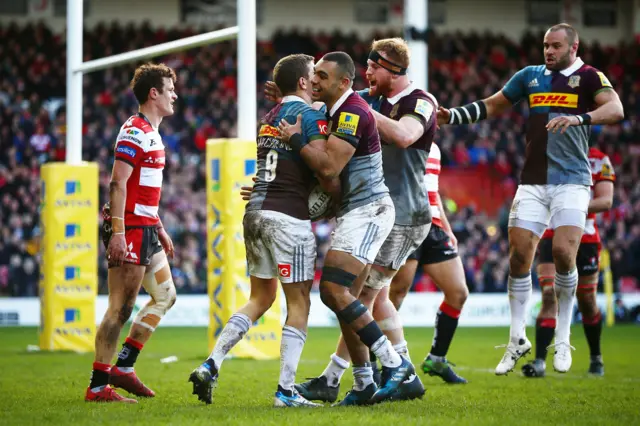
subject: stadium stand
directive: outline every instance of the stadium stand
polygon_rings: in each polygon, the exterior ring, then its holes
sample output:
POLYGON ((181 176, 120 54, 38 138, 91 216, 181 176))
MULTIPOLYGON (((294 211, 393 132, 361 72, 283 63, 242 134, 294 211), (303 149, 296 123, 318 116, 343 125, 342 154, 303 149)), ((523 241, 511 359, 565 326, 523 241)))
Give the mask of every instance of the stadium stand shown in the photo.
MULTIPOLYGON (((9 42, 0 44, 0 237, 0 295, 29 296, 38 295, 40 164, 65 159, 65 39, 41 24, 0 26, 0 38, 9 42)), ((176 245, 176 258, 171 265, 178 293, 204 293, 206 289, 206 220, 204 147, 208 138, 233 136, 236 132, 236 75, 235 42, 226 42, 157 59, 178 69, 178 113, 163 124, 161 131, 169 155, 160 216, 176 245)), ((436 138, 442 152, 443 173, 442 192, 464 185, 466 175, 487 180, 494 187, 491 211, 481 200, 446 200, 450 220, 457 236, 471 292, 505 292, 508 266, 506 231, 508 210, 522 165, 524 146, 524 117, 526 106, 520 105, 504 117, 471 126, 446 126, 436 138)), ((601 216, 600 226, 611 254, 613 279, 620 291, 637 291, 640 280, 640 157, 640 59, 638 45, 632 42, 610 47, 581 45, 581 56, 588 63, 604 71, 621 95, 627 118, 617 126, 593 126, 593 143, 610 156, 618 176, 613 210, 601 216)), ((520 41, 493 34, 429 34, 430 69, 430 90, 444 106, 463 104, 499 91, 507 78, 528 63, 542 63, 541 34, 526 34, 520 41)), ((100 201, 105 202, 113 158, 110 151, 119 127, 136 108, 135 97, 126 89, 133 72, 133 64, 89 75, 84 78, 83 125, 83 159, 100 163, 100 201)), ((356 87, 364 88, 364 70, 370 42, 345 33, 312 34, 295 30, 277 32, 270 42, 258 42, 258 88, 262 87, 277 59, 289 53, 307 52, 319 57, 327 51, 342 50, 350 53, 358 65, 356 87)), ((194 30, 152 29, 148 24, 121 27, 116 23, 100 25, 84 34, 84 60, 101 57, 195 34, 194 30)), ((326 249, 331 227, 328 223, 315 223, 320 247, 326 249)), ((99 279, 101 293, 106 293, 106 264, 101 246, 99 279)), ((429 280, 417 276, 414 291, 435 291, 429 280)), ((259 94, 259 114, 265 113, 269 106, 259 94)), ((375 34, 376 39, 390 34, 375 34)))

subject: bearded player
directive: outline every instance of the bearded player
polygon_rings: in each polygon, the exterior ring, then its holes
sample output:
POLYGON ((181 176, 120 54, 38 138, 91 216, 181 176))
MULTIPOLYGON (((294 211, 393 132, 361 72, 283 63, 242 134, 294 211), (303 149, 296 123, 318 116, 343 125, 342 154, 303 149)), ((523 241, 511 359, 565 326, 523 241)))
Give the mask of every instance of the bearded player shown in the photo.
POLYGON ((603 73, 583 62, 577 55, 579 42, 576 30, 568 24, 559 24, 549 28, 544 37, 545 65, 529 66, 516 73, 499 92, 488 98, 448 110, 440 107, 438 114, 438 124, 467 124, 497 116, 525 98, 530 108, 526 138, 525 162, 520 183, 513 202, 509 218, 509 264, 508 290, 511 315, 510 338, 504 355, 495 370, 496 375, 504 375, 511 371, 522 356, 529 352, 532 346, 526 335, 526 322, 532 290, 531 267, 539 240, 547 226, 555 231, 551 248, 555 271, 555 290, 558 302, 554 367, 558 372, 567 372, 571 365, 570 327, 578 278, 576 256, 584 228, 588 210, 592 180, 588 157, 588 143, 591 124, 611 124, 622 120, 624 112, 619 97, 603 73))
MULTIPOLYGON (((375 320, 399 354, 410 360, 408 349, 399 315, 389 298, 389 286, 394 276, 405 262, 410 254, 420 246, 429 232, 431 220, 427 191, 423 183, 429 152, 435 132, 435 110, 438 104, 434 97, 414 85, 406 74, 410 61, 410 51, 405 41, 399 38, 392 38, 373 41, 366 74, 371 88, 358 92, 370 105, 376 121, 382 144, 382 163, 385 181, 395 207, 395 218, 393 228, 376 256, 359 298, 364 305, 371 309, 375 320)), ((342 338, 322 375, 296 386, 299 392, 309 399, 331 401, 338 397, 340 379, 349 365, 350 357, 345 343, 342 338)), ((374 381, 373 368, 369 377, 357 377, 356 385, 340 405, 360 405, 368 403, 370 388, 361 389, 360 381, 374 381)), ((400 386, 391 399, 410 399, 421 397, 425 391, 418 377, 414 375, 400 386)), ((371 353, 370 357, 375 366, 375 354, 371 353)))
MULTIPOLYGON (((590 351, 590 362, 589 373, 598 376, 604 375, 604 366, 600 346, 602 326, 602 314, 596 302, 596 296, 599 278, 599 257, 601 246, 601 240, 596 221, 596 214, 610 209, 613 201, 615 173, 608 157, 597 148, 589 148, 589 159, 593 178, 592 194, 585 229, 577 254, 577 265, 579 278, 577 292, 578 309, 581 313, 584 331, 590 351)), ((539 249, 538 275, 542 294, 542 306, 536 321, 536 335, 535 360, 522 366, 522 372, 527 377, 541 377, 545 376, 547 349, 553 338, 558 308, 554 288, 554 277, 555 269, 550 248, 555 233, 549 229, 543 234, 539 249)))
POLYGON ((173 104, 177 98, 174 86, 176 75, 172 69, 162 64, 146 64, 137 68, 130 85, 140 105, 138 114, 130 117, 121 128, 115 144, 115 157, 110 185, 110 203, 104 208, 103 238, 107 247, 109 302, 108 308, 96 334, 95 355, 91 380, 85 396, 85 401, 136 403, 135 399, 121 397, 109 384, 139 396, 152 398, 155 394, 140 381, 133 370, 136 359, 162 318, 175 302, 176 292, 167 257, 172 258, 174 253, 173 243, 163 227, 158 214, 165 160, 165 151, 158 129, 163 118, 174 113, 173 104), (141 285, 152 298, 137 314, 120 352, 115 366, 111 366, 120 332, 130 317, 141 285))

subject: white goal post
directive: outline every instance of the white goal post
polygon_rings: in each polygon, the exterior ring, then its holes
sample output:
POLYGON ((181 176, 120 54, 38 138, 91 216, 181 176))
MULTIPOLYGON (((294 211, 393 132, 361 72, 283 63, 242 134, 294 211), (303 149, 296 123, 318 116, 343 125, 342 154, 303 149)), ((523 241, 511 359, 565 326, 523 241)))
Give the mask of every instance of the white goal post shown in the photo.
POLYGON ((257 109, 256 90, 256 0, 237 0, 237 26, 231 27, 120 54, 94 60, 83 62, 83 0, 67 0, 67 62, 66 123, 67 127, 66 144, 66 164, 78 165, 82 162, 82 106, 83 92, 82 79, 84 74, 124 64, 221 41, 238 38, 237 49, 238 76, 237 80, 238 90, 238 138, 249 140, 255 139, 257 109))

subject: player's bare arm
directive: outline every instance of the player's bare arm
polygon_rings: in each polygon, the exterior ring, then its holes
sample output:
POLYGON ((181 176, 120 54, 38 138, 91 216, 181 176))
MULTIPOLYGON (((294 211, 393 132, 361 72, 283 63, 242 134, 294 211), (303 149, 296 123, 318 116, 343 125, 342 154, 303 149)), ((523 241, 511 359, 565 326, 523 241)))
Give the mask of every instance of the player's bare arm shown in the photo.
POLYGON ((470 124, 482 120, 495 117, 500 115, 510 108, 512 104, 503 93, 501 90, 488 98, 478 101, 472 103, 464 106, 447 109, 443 107, 438 107, 437 115, 438 125, 449 124, 470 124))
POLYGON ((375 117, 378 130, 382 139, 387 143, 391 143, 401 148, 406 148, 418 140, 424 134, 424 126, 417 120, 409 116, 403 116, 398 120, 394 120, 387 117, 372 109, 371 110, 375 117))
POLYGON ((614 185, 613 181, 605 180, 596 183, 593 190, 593 197, 590 201, 588 208, 588 213, 598 213, 610 210, 613 203, 614 189, 614 185))
POLYGON ((166 231, 161 221, 157 225, 159 242, 160 242, 167 256, 171 259, 173 259, 175 254, 174 247, 173 243, 171 238, 166 231))
POLYGON ((624 110, 618 95, 613 89, 604 89, 596 95, 594 101, 598 108, 588 113, 580 115, 572 115, 556 117, 549 121, 547 128, 548 131, 564 133, 568 127, 573 126, 601 124, 613 124, 621 121, 624 117, 624 110))
MULTIPOLYGON (((306 164, 323 179, 332 179, 337 178, 355 152, 355 148, 347 142, 339 138, 334 135, 330 135, 326 141, 323 139, 315 139, 301 149, 300 153, 306 164)), ((296 135, 301 135, 301 115, 298 115, 296 122, 293 125, 282 119, 278 127, 283 141, 291 145, 295 145, 295 141, 296 135)))
POLYGON ((437 202, 438 208, 440 212, 440 219, 444 230, 449 236, 451 240, 455 247, 459 245, 456 237, 452 230, 450 223, 446 215, 445 211, 440 194, 438 192, 437 197, 437 202))
POLYGON ((110 199, 111 213, 113 232, 109 244, 107 252, 107 258, 110 264, 114 266, 121 266, 126 255, 125 227, 124 220, 124 214, 127 189, 127 182, 133 171, 133 167, 124 161, 116 160, 113 166, 110 184, 110 199))

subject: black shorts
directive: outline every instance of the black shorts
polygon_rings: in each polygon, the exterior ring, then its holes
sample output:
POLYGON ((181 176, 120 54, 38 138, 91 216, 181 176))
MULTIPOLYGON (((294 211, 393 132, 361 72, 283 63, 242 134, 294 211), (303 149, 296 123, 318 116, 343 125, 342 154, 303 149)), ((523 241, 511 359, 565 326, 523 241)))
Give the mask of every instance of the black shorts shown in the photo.
MULTIPOLYGON (((142 226, 140 227, 130 227, 125 229, 125 239, 127 246, 127 251, 124 262, 145 266, 150 265, 153 256, 163 250, 158 237, 158 230, 156 226, 142 226)), ((101 230, 101 235, 106 249, 112 234, 111 221, 104 221, 101 230)))
POLYGON ((408 260, 418 260, 419 264, 422 265, 434 264, 457 258, 458 256, 457 248, 453 244, 449 236, 440 226, 432 225, 430 230, 426 238, 418 249, 415 250, 408 258, 408 260))
MULTIPOLYGON (((579 276, 588 276, 597 273, 599 270, 599 264, 600 244, 596 243, 581 243, 578 250, 576 261, 579 276)), ((552 248, 552 238, 545 238, 540 241, 538 249, 539 251, 539 263, 553 263, 552 248)))

